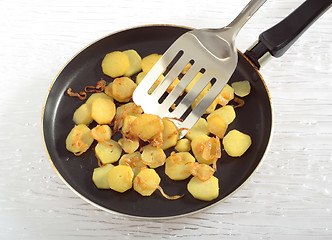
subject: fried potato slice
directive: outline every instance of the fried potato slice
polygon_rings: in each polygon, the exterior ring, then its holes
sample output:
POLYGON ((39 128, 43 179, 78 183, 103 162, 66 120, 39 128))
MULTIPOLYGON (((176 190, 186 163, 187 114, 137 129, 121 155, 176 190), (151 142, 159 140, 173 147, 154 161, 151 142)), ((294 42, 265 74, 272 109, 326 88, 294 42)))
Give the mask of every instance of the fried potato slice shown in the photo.
POLYGON ((143 72, 148 73, 154 65, 161 57, 161 55, 157 54, 151 54, 145 57, 141 60, 141 67, 143 72))
POLYGON ((235 111, 233 107, 229 105, 226 105, 226 106, 218 108, 218 109, 214 111, 209 115, 219 114, 222 118, 228 125, 233 122, 236 116, 236 115, 235 111))
POLYGON ((219 195, 219 183, 218 179, 214 176, 213 176, 206 181, 202 181, 200 180, 196 177, 191 178, 191 179, 187 185, 187 188, 190 193, 194 198, 205 201, 210 201, 218 197, 219 195))
POLYGON ((90 136, 90 130, 87 126, 83 124, 79 124, 79 125, 74 126, 68 135, 66 139, 66 149, 76 155, 79 155, 87 151, 93 142, 94 139, 90 136))
POLYGON ((228 155, 234 157, 239 157, 243 155, 247 150, 250 146, 252 142, 250 136, 239 131, 234 129, 227 133, 227 135, 223 138, 222 142, 225 150, 228 155))
POLYGON ((180 152, 178 153, 172 152, 170 156, 166 159, 165 168, 165 173, 167 176, 173 180, 183 180, 187 178, 191 175, 190 171, 191 167, 190 163, 194 163, 195 162, 195 158, 188 152, 180 152))
POLYGON ((189 152, 191 149, 191 141, 189 139, 183 138, 184 139, 180 139, 177 143, 175 147, 175 150, 179 152, 189 152))
POLYGON ((92 179, 97 188, 102 189, 110 189, 107 176, 108 172, 115 166, 111 164, 107 164, 105 165, 104 165, 94 169, 92 177, 92 179))
POLYGON ((192 140, 196 137, 205 134, 203 135, 208 135, 209 133, 207 121, 203 118, 200 118, 195 124, 189 131, 186 135, 187 138, 191 140, 192 140))
POLYGON ((143 149, 141 157, 142 157, 142 162, 147 165, 151 168, 156 168, 160 166, 164 165, 164 164, 166 160, 166 156, 163 150, 160 148, 149 145, 148 145, 143 148, 143 149))
POLYGON ((116 109, 116 107, 113 101, 113 100, 105 98, 98 98, 92 102, 91 111, 91 116, 97 123, 101 125, 103 124, 107 124, 111 123, 115 115, 116 109))
POLYGON ((141 170, 134 179, 133 184, 133 186, 134 190, 143 196, 150 196, 159 186, 161 180, 159 176, 155 170, 146 168, 141 170))
POLYGON ((134 176, 134 174, 131 168, 131 167, 123 165, 118 165, 114 167, 107 173, 107 177, 110 188, 118 192, 122 193, 132 188, 132 183, 134 176))
POLYGON ((131 49, 127 50, 122 52, 127 55, 129 59, 129 63, 130 67, 129 68, 124 74, 125 76, 129 77, 141 71, 141 66, 140 64, 142 59, 140 55, 135 50, 131 49))
POLYGON ((248 95, 250 93, 251 87, 249 81, 237 81, 239 82, 234 82, 230 85, 233 87, 234 91, 235 94, 240 97, 244 97, 248 95))
POLYGON ((216 114, 212 114, 214 115, 209 115, 207 118, 207 120, 209 132, 215 135, 221 139, 223 138, 228 126, 228 125, 221 116, 222 115, 216 114))
POLYGON ((113 163, 119 160, 120 156, 121 156, 122 150, 121 146, 115 141, 111 139, 111 140, 103 142, 100 142, 96 145, 95 150, 96 157, 103 163, 101 164, 113 163))
POLYGON ((102 70, 104 74, 114 78, 122 76, 130 69, 130 64, 129 57, 125 54, 123 52, 117 51, 113 51, 115 52, 107 53, 102 62, 102 70))
POLYGON ((122 138, 118 140, 119 145, 121 146, 124 151, 124 152, 129 153, 134 153, 139 147, 139 140, 137 139, 122 138))
POLYGON ((221 149, 220 142, 219 138, 213 138, 206 135, 202 135, 195 137, 191 143, 192 150, 196 159, 199 163, 204 163, 209 165, 214 163, 216 161, 221 157, 221 149))
POLYGON ((92 129, 91 128, 90 134, 93 138, 99 142, 102 142, 110 140, 112 135, 112 129, 107 125, 97 125, 97 126, 92 129))
POLYGON ((78 124, 82 124, 89 125, 93 120, 91 116, 91 105, 85 103, 80 106, 80 107, 76 109, 73 115, 73 119, 74 123, 78 125, 78 124))
POLYGON ((139 152, 133 152, 135 153, 125 154, 121 157, 119 161, 119 165, 125 165, 131 167, 134 173, 134 177, 135 176, 143 169, 148 167, 142 162, 141 153, 139 152))
POLYGON ((117 101, 120 102, 128 102, 132 97, 132 95, 137 85, 134 81, 127 77, 121 77, 113 80, 113 81, 110 88, 110 93, 113 98, 117 101))
POLYGON ((234 99, 234 89, 228 84, 226 84, 222 91, 220 93, 217 98, 217 103, 223 106, 225 106, 229 103, 228 102, 234 99))
POLYGON ((143 113, 134 120, 131 124, 131 133, 133 137, 137 137, 143 140, 143 141, 147 141, 150 139, 152 139, 157 135, 162 132, 164 128, 162 119, 158 116, 156 115, 143 113))
POLYGON ((177 141, 179 138, 179 133, 178 129, 175 124, 171 120, 164 118, 162 119, 164 128, 162 133, 163 139, 161 148, 164 150, 165 150, 176 145, 177 141))

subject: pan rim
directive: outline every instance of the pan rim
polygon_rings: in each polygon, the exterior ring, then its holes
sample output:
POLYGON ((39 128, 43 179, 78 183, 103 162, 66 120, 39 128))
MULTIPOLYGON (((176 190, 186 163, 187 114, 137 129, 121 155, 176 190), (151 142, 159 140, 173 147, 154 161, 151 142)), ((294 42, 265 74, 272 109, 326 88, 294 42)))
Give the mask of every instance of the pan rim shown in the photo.
POLYGON ((223 202, 232 196, 244 186, 249 181, 265 159, 266 154, 269 150, 274 128, 274 115, 270 92, 269 91, 263 77, 262 76, 259 71, 249 59, 242 52, 238 50, 238 51, 252 66, 255 70, 259 76, 264 85, 267 94, 270 101, 271 113, 271 126, 270 133, 267 145, 261 158, 258 164, 250 174, 247 179, 232 192, 225 197, 216 202, 211 204, 207 206, 194 211, 178 215, 153 217, 132 215, 115 211, 104 207, 92 201, 80 193, 69 184, 60 173, 56 167, 51 157, 46 144, 44 133, 44 119, 45 107, 52 88, 55 82, 59 76, 72 60, 82 52, 97 42, 112 35, 122 32, 140 28, 151 27, 172 27, 183 28, 193 30, 194 28, 179 25, 169 24, 149 24, 145 25, 141 25, 132 27, 125 28, 121 30, 115 31, 100 38, 96 40, 85 46, 81 49, 70 59, 66 63, 59 71, 56 75, 51 84, 49 88, 43 104, 41 115, 41 132, 43 145, 46 152, 51 165, 56 173, 69 189, 76 194, 80 198, 98 209, 102 210, 109 213, 114 214, 118 216, 122 216, 136 219, 153 220, 173 219, 187 216, 195 214, 202 211, 213 207, 223 202))

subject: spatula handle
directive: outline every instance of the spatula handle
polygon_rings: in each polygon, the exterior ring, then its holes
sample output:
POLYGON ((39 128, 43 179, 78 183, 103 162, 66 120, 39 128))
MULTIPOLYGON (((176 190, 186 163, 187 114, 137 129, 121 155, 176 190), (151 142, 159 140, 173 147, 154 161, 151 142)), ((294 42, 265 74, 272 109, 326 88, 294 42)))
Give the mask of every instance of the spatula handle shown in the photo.
POLYGON ((266 1, 267 0, 251 0, 246 6, 239 14, 227 27, 233 29, 233 38, 235 38, 240 30, 243 26, 254 14, 266 1))
POLYGON ((252 61, 260 69, 260 60, 268 53, 275 57, 279 57, 283 55, 304 32, 326 11, 332 6, 332 0, 307 0, 283 20, 271 28, 265 31, 259 35, 259 41, 249 50, 245 53, 252 61))

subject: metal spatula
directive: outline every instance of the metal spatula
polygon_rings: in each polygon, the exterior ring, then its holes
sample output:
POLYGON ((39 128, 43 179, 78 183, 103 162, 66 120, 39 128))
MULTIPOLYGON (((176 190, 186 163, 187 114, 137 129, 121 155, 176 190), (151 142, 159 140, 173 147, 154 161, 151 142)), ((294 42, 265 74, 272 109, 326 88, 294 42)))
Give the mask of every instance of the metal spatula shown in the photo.
MULTIPOLYGON (((162 56, 137 87, 133 95, 133 99, 136 104, 142 107, 145 113, 155 114, 161 117, 168 117, 172 119, 182 119, 182 121, 173 121, 180 128, 190 129, 204 113, 212 103, 224 87, 235 70, 238 60, 237 51, 235 45, 235 38, 242 27, 266 0, 252 0, 232 22, 226 27, 219 29, 202 29, 190 31, 184 34, 175 41, 162 56), (209 82, 213 85, 206 94, 196 106, 191 110, 191 105, 209 82), (183 94, 187 86, 200 71, 202 75, 187 94, 183 94), (182 77, 180 81, 170 93, 166 95, 166 91, 173 82, 178 76, 182 77), (150 88, 162 74, 164 77, 151 94, 150 88), (188 71, 184 74, 181 73, 188 63, 192 64, 188 71)), ((185 135, 187 131, 182 131, 181 138, 185 135)))

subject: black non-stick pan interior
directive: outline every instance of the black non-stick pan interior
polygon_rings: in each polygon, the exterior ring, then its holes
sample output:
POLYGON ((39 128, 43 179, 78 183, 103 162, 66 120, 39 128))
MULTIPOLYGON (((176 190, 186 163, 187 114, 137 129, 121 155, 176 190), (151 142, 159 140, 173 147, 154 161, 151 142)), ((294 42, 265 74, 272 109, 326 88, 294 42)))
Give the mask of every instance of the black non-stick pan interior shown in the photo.
POLYGON ((250 80, 251 86, 251 94, 245 97, 245 107, 235 109, 237 116, 235 121, 229 125, 228 130, 237 129, 250 135, 252 139, 252 144, 248 151, 240 158, 231 158, 222 150, 222 157, 218 161, 215 176, 219 178, 220 194, 218 198, 210 202, 206 202, 194 199, 186 189, 186 185, 189 180, 179 181, 170 180, 164 173, 164 166, 156 169, 162 180, 160 185, 168 195, 185 194, 184 197, 177 200, 168 200, 162 197, 160 193, 156 192, 150 197, 143 197, 132 189, 124 193, 118 193, 112 190, 98 190, 92 182, 93 169, 98 166, 97 161, 92 150, 87 152, 80 156, 75 156, 66 150, 65 141, 67 135, 74 125, 72 120, 73 112, 84 102, 76 98, 72 98, 64 94, 69 86, 75 91, 82 91, 86 85, 93 85, 102 78, 109 82, 113 80, 103 74, 101 68, 101 63, 104 56, 111 51, 134 49, 143 57, 153 53, 161 54, 170 46, 172 42, 189 29, 179 26, 145 26, 122 31, 108 36, 90 45, 73 58, 58 75, 51 88, 45 105, 43 119, 43 132, 45 144, 52 163, 64 180, 68 184, 82 197, 110 211, 132 216, 145 217, 156 217, 161 218, 188 214, 207 207, 227 197, 242 185, 253 173, 261 161, 269 142, 272 124, 272 115, 269 94, 263 81, 257 72, 241 53, 239 56, 239 61, 237 69, 230 81, 250 80))

